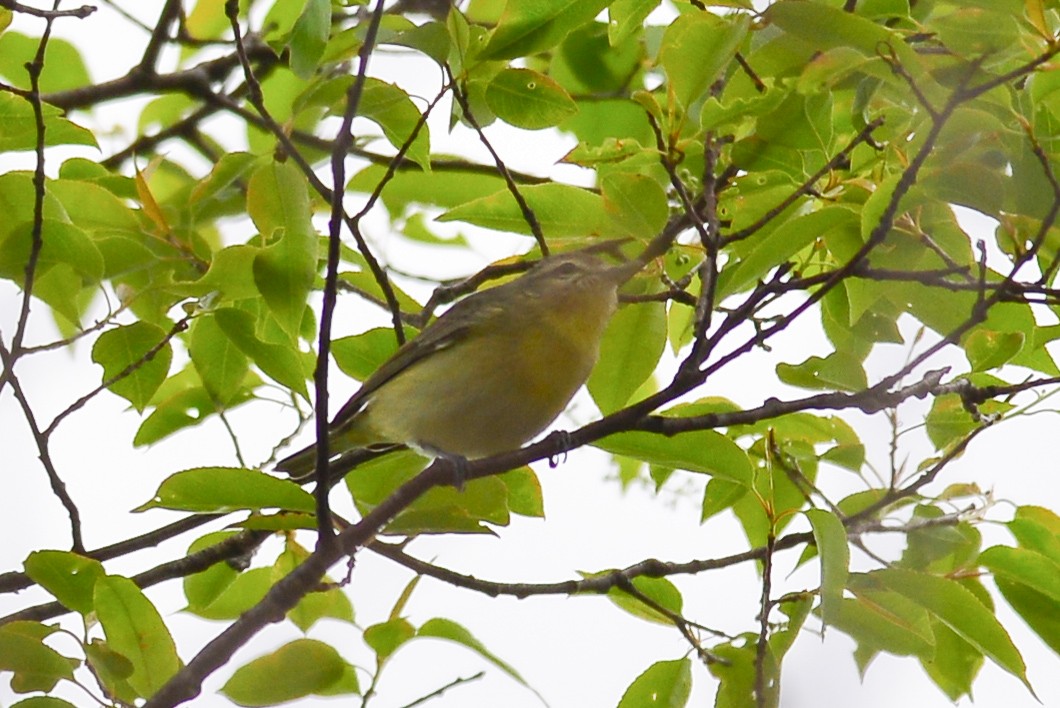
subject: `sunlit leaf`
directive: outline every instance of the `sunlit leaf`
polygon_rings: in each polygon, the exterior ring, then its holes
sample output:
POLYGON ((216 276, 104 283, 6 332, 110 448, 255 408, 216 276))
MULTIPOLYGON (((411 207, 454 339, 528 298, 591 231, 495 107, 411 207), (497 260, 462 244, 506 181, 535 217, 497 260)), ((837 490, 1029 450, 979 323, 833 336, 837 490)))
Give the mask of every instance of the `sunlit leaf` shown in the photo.
POLYGON ((656 662, 638 677, 626 690, 618 704, 619 708, 680 708, 686 705, 691 693, 691 659, 656 662))
POLYGON ((116 576, 106 576, 95 582, 94 601, 96 615, 105 633, 109 647, 125 657, 132 663, 134 669, 127 681, 142 696, 150 696, 165 684, 182 666, 173 639, 156 608, 130 579, 116 576))
POLYGON ((93 611, 93 592, 96 581, 105 575, 102 565, 97 561, 71 552, 53 551, 36 551, 28 556, 25 562, 25 571, 30 578, 54 595, 63 605, 84 615, 93 611))
POLYGON ((486 99, 491 109, 501 119, 516 127, 533 130, 555 126, 577 111, 577 106, 560 85, 547 76, 528 69, 508 69, 496 75, 490 83, 486 91, 486 99))
POLYGON ((155 325, 142 321, 109 330, 100 335, 92 349, 92 360, 104 367, 103 381, 111 391, 127 399, 137 410, 142 411, 167 376, 172 358, 172 350, 165 331, 155 325))
POLYGON ((293 482, 269 476, 256 470, 235 468, 203 467, 175 473, 162 482, 152 500, 136 509, 142 511, 152 508, 163 508, 199 512, 218 512, 246 509, 281 508, 296 511, 311 511, 315 509, 315 504, 311 495, 293 482))
POLYGON ((323 692, 342 678, 345 673, 347 664, 333 647, 320 641, 311 639, 299 639, 289 643, 272 653, 258 658, 239 668, 222 688, 221 692, 236 704, 242 706, 268 706, 323 692))

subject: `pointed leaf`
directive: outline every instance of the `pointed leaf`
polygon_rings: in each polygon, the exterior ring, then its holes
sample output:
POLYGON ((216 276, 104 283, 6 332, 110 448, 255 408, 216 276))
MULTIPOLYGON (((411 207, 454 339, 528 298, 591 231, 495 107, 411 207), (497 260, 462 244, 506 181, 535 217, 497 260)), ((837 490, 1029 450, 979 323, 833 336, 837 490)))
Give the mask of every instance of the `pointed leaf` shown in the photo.
POLYGON ((812 528, 821 564, 821 599, 822 617, 825 623, 831 623, 838 615, 848 577, 850 556, 845 527, 836 515, 823 509, 812 509, 805 512, 812 528))
POLYGON ((293 28, 290 43, 291 57, 290 62, 291 68, 300 78, 309 79, 315 71, 326 47, 331 26, 332 13, 331 0, 307 0, 304 8, 293 28))
POLYGON ((346 672, 347 663, 331 645, 312 639, 299 639, 289 643, 272 653, 258 658, 239 668, 220 691, 239 706, 269 706, 322 692, 337 683, 346 672))
POLYGON ((394 617, 384 622, 367 627, 364 632, 365 643, 376 653, 378 663, 382 664, 390 655, 406 642, 416 636, 416 628, 407 620, 401 617, 394 617))
POLYGON ((316 509, 312 495, 290 480, 275 478, 256 470, 236 468, 202 467, 175 473, 162 482, 152 500, 135 510, 142 511, 152 508, 163 508, 186 511, 215 513, 246 509, 259 510, 266 508, 276 508, 307 512, 316 509))
POLYGON ((53 551, 36 551, 27 558, 24 565, 27 575, 36 583, 52 594, 66 607, 85 615, 93 611, 93 595, 95 582, 106 574, 101 563, 95 560, 71 552, 53 551))
POLYGON ((571 31, 592 20, 609 4, 609 0, 507 0, 503 13, 487 45, 477 56, 481 59, 510 59, 536 53, 556 45, 571 31))
POLYGON ((13 673, 11 688, 19 692, 51 691, 61 679, 74 680, 73 671, 76 664, 41 641, 53 631, 37 622, 17 621, 0 627, 0 671, 13 673))
POLYGON ((682 432, 667 438, 654 433, 638 432, 619 433, 599 440, 593 445, 609 452, 630 457, 654 464, 714 475, 749 487, 752 479, 752 468, 746 452, 727 437, 713 430, 682 432))
POLYGON ((135 669, 127 682, 142 696, 151 696, 180 669, 182 664, 176 652, 174 641, 157 610, 138 587, 129 579, 117 576, 107 576, 96 581, 94 605, 97 617, 104 630, 109 647, 129 660, 135 669))
POLYGON ((963 639, 1008 672, 1014 675, 1030 688, 1026 675, 1026 668, 1021 655, 993 613, 982 604, 979 599, 959 583, 948 579, 893 567, 876 573, 886 586, 922 606, 963 639))
MULTIPOLYGON (((683 607, 683 598, 677 587, 666 578, 651 578, 644 575, 633 579, 632 584, 635 590, 663 608, 674 614, 680 615, 683 607)), ((636 596, 616 586, 608 592, 608 598, 619 607, 636 617, 664 625, 673 626, 673 620, 636 596)))
POLYGON ((617 708, 680 708, 687 704, 691 691, 691 660, 687 659, 656 662, 644 672, 628 687, 619 703, 617 708))
POLYGON ((104 367, 104 381, 112 392, 126 399, 141 413, 167 376, 172 358, 172 349, 167 339, 167 333, 159 327, 143 321, 105 331, 93 345, 92 360, 104 367))
POLYGON ((219 326, 215 317, 208 313, 194 320, 191 328, 188 349, 192 361, 206 389, 217 402, 223 406, 233 400, 242 389, 243 382, 249 369, 249 363, 247 358, 219 326))
POLYGON ((658 59, 666 71, 671 86, 678 100, 686 109, 692 106, 723 73, 732 60, 749 27, 749 17, 743 14, 722 18, 707 12, 696 12, 681 15, 666 29, 658 59))
POLYGON ((308 297, 316 274, 317 254, 317 236, 311 231, 299 231, 285 230, 277 242, 259 251, 254 257, 253 268, 254 281, 266 304, 285 332, 293 339, 298 338, 306 311, 308 297))
POLYGON ((220 308, 213 313, 216 322, 237 348, 247 356, 269 377, 299 394, 308 400, 308 391, 306 387, 306 372, 298 352, 293 345, 273 344, 259 339, 254 330, 255 326, 254 317, 250 313, 234 308, 220 308))
POLYGON ((464 627, 450 620, 443 618, 433 618, 424 623, 417 632, 417 637, 431 637, 451 641, 470 649, 489 661, 524 686, 529 686, 516 670, 491 652, 468 632, 464 627))
POLYGON ((599 361, 590 374, 587 387, 597 405, 604 414, 611 413, 627 404, 634 393, 645 383, 655 370, 666 344, 666 312, 664 303, 641 303, 636 305, 620 308, 607 327, 600 345, 599 361))
POLYGON ((513 126, 529 130, 537 130, 557 125, 577 111, 577 105, 557 82, 538 72, 527 69, 507 69, 497 74, 486 89, 486 101, 492 111, 501 119, 513 126))
POLYGON ((1012 582, 1022 584, 1035 591, 1048 597, 1054 602, 1060 603, 1060 564, 1043 555, 1031 550, 1001 546, 995 546, 985 550, 980 554, 979 563, 993 572, 997 576, 1002 576, 1012 582))
POLYGON ((601 184, 605 208, 620 229, 637 238, 649 240, 658 234, 666 224, 669 217, 669 207, 666 194, 658 182, 647 175, 616 172, 603 177, 601 184))
MULTIPOLYGON (((545 236, 568 237, 572 234, 587 235, 606 235, 612 232, 601 197, 587 190, 558 183, 521 187, 521 194, 533 212, 545 236)), ((494 230, 525 234, 532 233, 525 216, 508 190, 503 191, 459 205, 438 217, 438 221, 462 221, 494 230)))

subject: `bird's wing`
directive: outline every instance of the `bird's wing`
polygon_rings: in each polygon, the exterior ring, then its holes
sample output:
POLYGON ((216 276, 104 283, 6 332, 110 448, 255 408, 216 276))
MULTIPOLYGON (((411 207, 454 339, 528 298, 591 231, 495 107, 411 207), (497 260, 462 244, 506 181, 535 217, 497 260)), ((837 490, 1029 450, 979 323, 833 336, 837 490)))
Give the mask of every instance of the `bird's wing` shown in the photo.
POLYGON ((331 426, 337 426, 353 417, 364 405, 373 392, 400 373, 433 353, 449 347, 467 338, 478 325, 494 317, 503 316, 504 306, 499 304, 484 305, 475 294, 461 300, 440 317, 421 331, 417 337, 401 346, 393 355, 365 380, 361 387, 342 407, 336 414, 331 426))

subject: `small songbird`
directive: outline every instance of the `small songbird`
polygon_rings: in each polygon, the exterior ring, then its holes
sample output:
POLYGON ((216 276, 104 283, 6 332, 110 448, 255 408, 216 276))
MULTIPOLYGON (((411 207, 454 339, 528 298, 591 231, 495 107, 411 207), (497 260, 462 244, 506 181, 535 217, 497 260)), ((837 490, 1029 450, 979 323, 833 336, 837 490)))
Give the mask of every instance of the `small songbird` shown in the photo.
MULTIPOLYGON (((585 250, 544 258, 519 278, 463 298, 377 369, 334 417, 330 427, 329 450, 334 456, 352 449, 402 443, 431 455, 475 459, 518 448, 544 430, 563 410, 588 377, 596 361, 602 335, 618 303, 618 288, 638 271, 643 263, 634 260, 613 266, 585 250)), ((276 469, 301 480, 313 474, 316 460, 315 444, 277 462, 276 469)))

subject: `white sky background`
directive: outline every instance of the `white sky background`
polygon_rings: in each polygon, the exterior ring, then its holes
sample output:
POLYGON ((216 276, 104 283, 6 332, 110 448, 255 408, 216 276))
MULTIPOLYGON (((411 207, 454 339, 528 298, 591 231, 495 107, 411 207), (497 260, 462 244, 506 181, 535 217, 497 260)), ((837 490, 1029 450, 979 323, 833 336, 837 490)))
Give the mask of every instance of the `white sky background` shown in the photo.
MULTIPOLYGON (((546 582, 575 578, 578 572, 625 566, 650 557, 678 561, 721 556, 746 549, 744 535, 729 513, 699 526, 700 492, 673 495, 671 481, 660 497, 640 488, 620 493, 602 454, 585 449, 572 453, 560 467, 536 466, 545 492, 547 522, 517 517, 495 537, 451 536, 419 539, 409 546, 412 554, 458 571, 497 581, 546 582)), ((615 705, 627 685, 654 661, 684 657, 689 647, 674 629, 635 619, 598 597, 490 598, 424 578, 406 611, 414 625, 440 615, 462 623, 495 654, 512 664, 554 707, 615 705)), ((120 398, 104 393, 64 423, 51 443, 56 466, 82 510, 87 547, 99 547, 165 524, 179 515, 159 510, 137 515, 117 513, 149 500, 161 479, 179 470, 202 465, 234 464, 231 443, 219 423, 196 428, 141 451, 129 446, 140 420, 120 398)), ((831 629, 823 642, 806 630, 785 661, 782 705, 941 706, 953 705, 929 681, 914 659, 880 655, 861 683, 851 655, 853 641, 831 629)), ((1054 447, 1056 415, 1027 416, 982 435, 934 488, 956 481, 975 481, 1013 503, 1060 507, 1054 447)), ((5 474, 19 476, 19 494, 0 497, 0 571, 17 569, 34 548, 69 548, 68 520, 48 487, 19 408, 7 389, 0 396, 0 418, 5 474)), ((385 673, 373 706, 398 707, 457 678, 486 670, 485 678, 454 689, 428 706, 541 706, 535 696, 465 649, 420 639, 400 650, 385 673)), ((686 617, 731 633, 753 630, 760 584, 750 565, 675 580, 684 593, 686 617)), ((755 350, 699 394, 727 396, 749 407, 771 396, 800 397, 764 375, 779 361, 796 362, 825 349, 818 325, 810 320, 772 342, 773 354, 755 350)), ((63 351, 23 358, 16 370, 39 419, 45 422, 100 380, 100 369, 88 363, 87 342, 73 359, 63 351)), ((121 75, 130 57, 138 57, 147 38, 102 6, 90 19, 57 22, 54 34, 82 45, 96 82, 121 75)), ((570 179, 576 168, 553 165, 573 144, 571 137, 495 126, 487 132, 508 164, 515 169, 570 179)), ((491 235, 474 237, 475 261, 401 260, 410 252, 401 241, 389 241, 384 217, 368 226, 378 252, 404 270, 468 274, 495 258, 526 250, 529 240, 491 235)), ((383 621, 410 573, 366 551, 359 554, 350 592, 360 626, 383 621)), ((183 660, 225 627, 178 612, 183 603, 179 582, 169 582, 148 591, 176 635, 183 660)), ((1001 602, 999 613, 1029 665, 1029 677, 1045 704, 1060 692, 1056 659, 1001 602)), ((264 458, 274 441, 289 432, 291 420, 261 405, 234 410, 230 420, 253 460, 264 458)), ((1039 706, 1017 681, 987 661, 975 687, 976 705, 1039 706)), ((287 623, 269 627, 208 683, 196 705, 223 705, 228 702, 210 696, 236 667, 299 636, 287 623)), ((401 84, 414 95, 434 96, 439 77, 378 53, 372 60, 372 74, 401 84)), ((331 642, 353 663, 370 666, 373 658, 347 624, 325 621, 309 634, 331 642)), ((106 565, 112 572, 131 573, 183 554, 194 534, 106 565)), ((466 130, 447 137, 444 105, 431 125, 432 150, 460 152, 488 162, 476 139, 466 130)), ((794 554, 786 551, 777 560, 776 592, 817 586, 817 567, 813 562, 787 579, 794 554)), ((882 420, 858 426, 875 465, 886 469, 889 434, 882 420)), ((0 332, 8 342, 17 318, 20 293, 5 281, 0 284, 0 332)), ((870 381, 893 370, 908 355, 905 347, 885 346, 869 359, 870 381)), ((114 102, 100 111, 102 126, 130 125, 143 101, 114 102)), ((57 336, 45 308, 35 302, 27 343, 49 342, 57 336)), ((703 667, 695 665, 692 705, 712 705, 715 683, 703 667)), ((584 392, 556 426, 571 429, 597 415, 584 392)), ((354 297, 340 299, 338 333, 365 327, 354 297)), ((0 596, 0 615, 48 598, 32 589, 17 596, 0 596)), ((915 403, 900 409, 903 428, 917 424, 927 407, 915 403)), ((332 399, 340 404, 356 385, 336 374, 332 399)), ((151 25, 162 1, 129 3, 151 25)), ((1000 527, 983 525, 988 544, 1009 540, 1000 527)), ((898 538, 874 537, 869 546, 888 554, 898 538)), ((0 706, 16 701, 5 680, 0 683, 0 706)), ((17 30, 38 34, 39 21, 17 20, 17 30)), ((980 218, 974 230, 991 244, 991 225, 980 218)), ((914 440, 906 450, 915 464, 926 449, 914 440)), ((704 478, 682 474, 683 484, 700 491, 704 478)), ((350 705, 349 698, 312 700, 311 705, 350 705)), ((61 159, 49 152, 49 173, 54 174, 61 159)), ((56 647, 73 655, 77 649, 59 638, 56 647)), ((992 518, 1008 519, 1008 509, 993 508, 992 518)), ((842 478, 843 473, 823 468, 822 478, 842 478)), ((68 699, 87 706, 85 695, 73 692, 68 699)), ((232 142, 241 142, 243 133, 233 122, 232 142)), ((863 555, 853 549, 854 563, 866 563, 863 555)), ((963 370, 963 358, 945 362, 963 370)))

